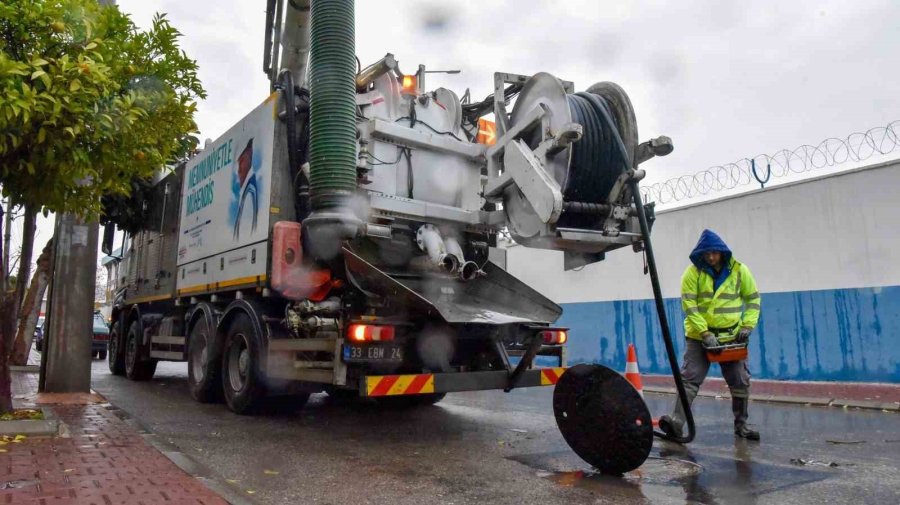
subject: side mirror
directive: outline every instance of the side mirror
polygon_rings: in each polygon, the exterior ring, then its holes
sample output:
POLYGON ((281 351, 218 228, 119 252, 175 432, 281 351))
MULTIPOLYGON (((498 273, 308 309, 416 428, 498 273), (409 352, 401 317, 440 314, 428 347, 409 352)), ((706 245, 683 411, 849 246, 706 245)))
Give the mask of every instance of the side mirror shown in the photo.
POLYGON ((114 223, 109 223, 104 226, 103 236, 101 246, 101 250, 104 254, 108 255, 112 254, 113 241, 115 236, 116 226, 114 223))

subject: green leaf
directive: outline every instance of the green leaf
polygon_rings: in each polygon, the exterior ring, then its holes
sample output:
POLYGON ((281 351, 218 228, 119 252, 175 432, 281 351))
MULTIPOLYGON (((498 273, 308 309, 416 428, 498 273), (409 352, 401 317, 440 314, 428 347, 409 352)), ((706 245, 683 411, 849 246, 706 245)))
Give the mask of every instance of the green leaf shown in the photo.
MULTIPOLYGON (((193 117, 196 112, 195 102, 206 95, 197 76, 197 63, 179 47, 179 33, 165 16, 148 29, 140 29, 121 11, 100 6, 96 0, 0 0, 0 45, 0 185, 4 194, 48 212, 73 211, 94 217, 101 211, 101 198, 110 193, 128 194, 135 179, 147 178, 161 164, 183 155, 190 145, 185 141, 196 127, 193 117), (75 183, 85 175, 95 182, 89 187, 80 187, 75 183), (135 151, 145 152, 145 160, 135 163, 135 151), (64 24, 64 30, 46 28, 54 23, 64 24), (16 51, 9 51, 11 40, 16 51), (27 154, 10 156, 15 151, 27 154)), ((133 201, 127 207, 139 207, 133 201)))

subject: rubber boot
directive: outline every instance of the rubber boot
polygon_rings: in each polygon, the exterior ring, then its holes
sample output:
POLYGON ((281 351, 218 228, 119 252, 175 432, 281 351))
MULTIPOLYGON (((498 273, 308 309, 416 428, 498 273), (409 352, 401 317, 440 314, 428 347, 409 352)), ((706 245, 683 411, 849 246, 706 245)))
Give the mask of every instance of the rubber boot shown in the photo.
POLYGON ((760 441, 760 435, 757 431, 750 429, 747 425, 749 402, 749 391, 738 391, 732 390, 732 408, 734 416, 734 431, 736 436, 750 440, 760 441))
MULTIPOLYGON (((661 416, 659 420, 659 427, 667 435, 674 438, 679 438, 683 436, 683 428, 686 421, 685 411, 679 399, 676 403, 675 407, 671 416, 661 416)), ((689 383, 684 383, 685 390, 689 407, 697 396, 700 386, 689 383)))

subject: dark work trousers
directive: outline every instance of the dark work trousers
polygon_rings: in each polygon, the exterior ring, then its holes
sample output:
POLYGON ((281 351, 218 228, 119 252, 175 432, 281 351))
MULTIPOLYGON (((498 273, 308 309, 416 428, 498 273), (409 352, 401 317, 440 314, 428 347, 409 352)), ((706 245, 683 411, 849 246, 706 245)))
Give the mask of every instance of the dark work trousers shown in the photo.
MULTIPOLYGON (((745 359, 740 361, 726 362, 720 363, 722 374, 730 389, 736 430, 745 426, 748 416, 749 391, 750 387, 750 373, 745 359)), ((700 341, 688 338, 686 344, 681 371, 688 399, 689 405, 696 396, 707 375, 711 363, 707 357, 705 349, 700 341)), ((681 403, 677 401, 672 416, 676 429, 682 428, 685 421, 685 415, 681 403)))

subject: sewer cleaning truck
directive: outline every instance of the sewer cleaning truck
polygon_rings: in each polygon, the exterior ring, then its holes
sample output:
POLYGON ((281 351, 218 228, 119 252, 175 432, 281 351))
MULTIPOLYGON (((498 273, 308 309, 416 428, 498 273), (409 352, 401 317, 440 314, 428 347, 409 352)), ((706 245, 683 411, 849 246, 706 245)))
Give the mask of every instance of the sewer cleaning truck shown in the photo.
POLYGON ((603 81, 579 91, 575 84, 544 72, 527 75, 495 72, 492 94, 480 101, 445 88, 427 89, 428 70, 422 65, 407 74, 391 53, 362 69, 355 56, 353 0, 268 0, 264 59, 272 93, 227 132, 181 164, 159 173, 143 206, 142 229, 127 235, 108 349, 109 370, 137 381, 152 379, 158 361, 187 362, 190 394, 203 403, 222 399, 234 413, 251 413, 270 397, 300 405, 313 393, 363 397, 394 406, 432 405, 451 392, 556 385, 554 408, 563 436, 580 456, 604 471, 623 472, 639 466, 646 458, 654 437, 645 402, 619 374, 600 366, 565 367, 567 330, 555 325, 562 308, 496 265, 498 237, 507 236, 523 246, 564 251, 566 268, 579 268, 621 247, 649 254, 649 231, 654 211, 638 197, 639 163, 673 151, 667 136, 640 143, 632 103, 620 86, 603 81))

